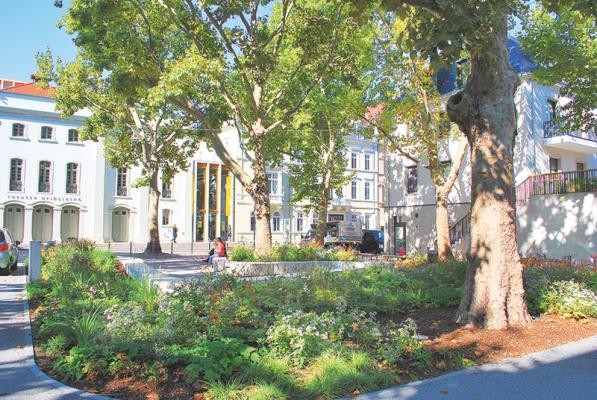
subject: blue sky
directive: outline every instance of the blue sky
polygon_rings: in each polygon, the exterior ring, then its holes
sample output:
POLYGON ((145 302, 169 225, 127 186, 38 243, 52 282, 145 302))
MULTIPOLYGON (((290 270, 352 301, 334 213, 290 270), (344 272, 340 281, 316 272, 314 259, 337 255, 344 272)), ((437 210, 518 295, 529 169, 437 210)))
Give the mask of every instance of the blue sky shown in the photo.
POLYGON ((56 56, 60 56, 64 60, 72 60, 75 56, 75 47, 70 37, 56 26, 59 20, 69 5, 71 1, 64 1, 64 8, 55 8, 53 0, 0 0, 0 14, 2 18, 0 25, 0 47, 2 54, 0 65, 0 78, 4 78, 25 81, 30 81, 30 74, 36 71, 35 54, 44 51, 49 47, 56 56))

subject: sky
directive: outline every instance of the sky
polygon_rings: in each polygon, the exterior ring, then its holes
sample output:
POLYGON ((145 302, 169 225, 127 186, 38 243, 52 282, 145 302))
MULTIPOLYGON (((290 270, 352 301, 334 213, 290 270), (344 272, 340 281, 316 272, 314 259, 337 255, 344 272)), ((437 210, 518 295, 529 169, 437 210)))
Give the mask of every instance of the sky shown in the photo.
POLYGON ((2 54, 0 61, 0 78, 24 81, 30 81, 30 75, 36 71, 35 54, 50 48, 55 56, 59 56, 66 61, 72 61, 75 56, 75 47, 70 36, 56 26, 58 22, 70 3, 70 1, 64 1, 63 9, 54 7, 54 0, 0 0, 0 14, 2 18, 0 25, 0 47, 2 54))

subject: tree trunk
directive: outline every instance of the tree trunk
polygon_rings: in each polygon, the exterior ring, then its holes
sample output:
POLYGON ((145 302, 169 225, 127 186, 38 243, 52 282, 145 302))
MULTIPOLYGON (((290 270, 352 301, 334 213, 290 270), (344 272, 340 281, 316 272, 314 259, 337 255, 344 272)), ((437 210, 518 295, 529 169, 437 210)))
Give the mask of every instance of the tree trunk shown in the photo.
POLYGON ((321 201, 317 208, 318 218, 317 226, 316 230, 315 243, 320 246, 324 246, 324 239, 326 235, 327 229, 327 216, 329 201, 329 189, 327 190, 328 194, 324 189, 324 193, 322 194, 321 201))
POLYGON ((436 186, 435 190, 436 192, 436 218, 437 244, 438 256, 440 260, 453 259, 453 254, 450 241, 449 230, 449 224, 447 204, 447 197, 443 192, 441 187, 436 186))
POLYGON ((471 247, 463 294, 456 318, 457 322, 491 329, 499 329, 528 323, 530 319, 524 299, 522 270, 516 238, 516 229, 513 178, 513 157, 514 135, 516 123, 515 114, 514 93, 519 81, 509 62, 507 47, 507 31, 505 15, 503 20, 497 24, 495 33, 479 46, 471 56, 471 74, 464 91, 452 96, 448 102, 448 113, 452 121, 456 122, 467 136, 472 152, 471 160, 472 174, 471 247))
POLYGON ((270 221, 271 217, 269 192, 267 186, 267 178, 263 152, 263 146, 261 141, 255 140, 253 168, 254 175, 250 186, 247 190, 254 203, 255 211, 255 249, 259 252, 264 252, 269 250, 272 245, 272 238, 270 221))
POLYGON ((148 217, 149 235, 150 239, 145 250, 146 253, 162 253, 159 235, 158 215, 159 213, 159 201, 160 193, 158 185, 158 178, 159 170, 156 166, 151 172, 149 188, 149 198, 148 217))

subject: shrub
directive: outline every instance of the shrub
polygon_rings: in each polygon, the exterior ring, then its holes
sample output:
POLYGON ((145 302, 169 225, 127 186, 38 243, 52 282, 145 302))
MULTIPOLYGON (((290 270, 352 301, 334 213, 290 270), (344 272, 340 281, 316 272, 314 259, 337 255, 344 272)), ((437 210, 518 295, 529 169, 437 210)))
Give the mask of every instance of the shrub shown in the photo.
POLYGON ((63 336, 69 340, 69 344, 72 344, 76 346, 87 347, 97 343, 103 332, 104 323, 101 312, 103 307, 99 306, 93 309, 80 311, 75 309, 65 309, 55 314, 52 319, 48 319, 41 329, 40 335, 56 334, 63 336))
POLYGON ((266 335, 265 342, 269 345, 269 349, 276 355, 282 357, 288 357, 294 363, 298 365, 302 365, 308 360, 320 354, 325 350, 331 347, 331 343, 340 340, 342 337, 344 329, 343 323, 332 312, 327 312, 320 315, 312 312, 306 313, 300 310, 289 314, 279 316, 275 323, 269 328, 266 335))
POLYGON ((235 245, 229 252, 229 259, 233 261, 255 261, 255 252, 253 247, 246 246, 242 245, 235 245))
POLYGON ((46 342, 41 345, 41 351, 50 355, 57 355, 61 354, 65 350, 66 350, 70 342, 68 338, 62 334, 57 335, 53 336, 46 342))
MULTIPOLYGON (((416 323, 411 319, 406 319, 400 327, 390 323, 386 332, 385 331, 383 342, 379 349, 379 355, 382 360, 389 364, 394 364, 404 358, 413 358, 420 363, 427 361, 431 362, 429 354, 424 354, 427 350, 418 339, 416 323)), ((419 364, 414 366, 420 367, 419 364)))
POLYGON ((558 281, 550 284, 547 290, 543 292, 538 302, 539 310, 543 312, 554 313, 564 315, 570 315, 576 318, 597 317, 597 295, 583 284, 571 281, 558 281))

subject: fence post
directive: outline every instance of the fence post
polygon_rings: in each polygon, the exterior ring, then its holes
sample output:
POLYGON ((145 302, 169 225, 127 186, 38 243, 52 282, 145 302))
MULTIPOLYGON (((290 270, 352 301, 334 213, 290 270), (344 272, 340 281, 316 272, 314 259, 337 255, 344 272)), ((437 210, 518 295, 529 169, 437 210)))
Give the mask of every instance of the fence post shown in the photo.
POLYGON ((36 281, 40 279, 41 269, 41 241, 29 241, 29 255, 28 278, 28 282, 32 282, 36 281))
POLYGON ((132 242, 129 242, 129 255, 132 255, 132 242))

